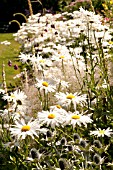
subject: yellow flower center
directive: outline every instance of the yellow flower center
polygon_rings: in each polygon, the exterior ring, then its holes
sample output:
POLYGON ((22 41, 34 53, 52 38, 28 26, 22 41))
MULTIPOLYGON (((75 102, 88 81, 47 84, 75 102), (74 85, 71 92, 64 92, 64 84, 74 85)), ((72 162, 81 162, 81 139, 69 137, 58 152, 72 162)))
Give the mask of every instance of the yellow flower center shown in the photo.
POLYGON ((54 113, 50 113, 48 116, 49 119, 54 119, 56 117, 54 113))
POLYGON ((109 44, 113 44, 113 41, 109 41, 109 44))
POLYGON ((65 97, 68 99, 72 99, 76 97, 72 94, 69 94, 65 97))
POLYGON ((64 59, 66 57, 64 56, 60 56, 59 59, 64 59))
POLYGON ((46 61, 42 59, 43 60, 38 61, 41 63, 44 63, 46 61))
POLYGON ((10 97, 13 99, 15 98, 15 95, 13 94, 12 93, 10 97))
POLYGON ((74 119, 80 119, 80 115, 73 114, 71 118, 74 119))
POLYGON ((28 125, 24 125, 26 126, 22 126, 21 131, 24 132, 29 131, 30 130, 30 126, 28 125))
POLYGON ((22 113, 20 112, 15 112, 20 115, 22 113))
POLYGON ((101 135, 105 133, 105 130, 100 130, 99 132, 101 135))
POLYGON ((60 109, 61 109, 61 106, 60 105, 56 105, 57 108, 60 109))
POLYGON ((41 83, 43 84, 42 85, 46 87, 48 87, 49 84, 45 81, 41 83))

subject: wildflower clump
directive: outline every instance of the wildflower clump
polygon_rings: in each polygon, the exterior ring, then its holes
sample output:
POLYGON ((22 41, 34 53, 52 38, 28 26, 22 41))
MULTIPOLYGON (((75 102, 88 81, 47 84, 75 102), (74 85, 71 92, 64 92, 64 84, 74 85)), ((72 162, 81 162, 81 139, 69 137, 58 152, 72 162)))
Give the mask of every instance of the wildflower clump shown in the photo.
POLYGON ((7 157, 3 156, 5 160, 2 165, 6 169, 9 167, 19 169, 71 169, 75 170, 82 169, 107 169, 107 164, 111 166, 112 156, 112 142, 113 129, 112 118, 113 120, 112 111, 113 96, 112 89, 112 76, 111 72, 112 62, 112 55, 111 51, 113 46, 112 41, 112 29, 107 25, 102 22, 103 17, 81 7, 78 11, 74 11, 71 13, 66 12, 58 14, 47 14, 43 15, 39 13, 29 17, 27 23, 23 23, 18 32, 14 34, 15 38, 21 45, 21 53, 19 54, 19 58, 25 68, 23 72, 15 77, 19 77, 24 85, 6 93, 2 88, 1 91, 1 99, 6 102, 6 106, 0 111, 0 133, 2 137, 0 144, 3 153, 7 154, 7 157))

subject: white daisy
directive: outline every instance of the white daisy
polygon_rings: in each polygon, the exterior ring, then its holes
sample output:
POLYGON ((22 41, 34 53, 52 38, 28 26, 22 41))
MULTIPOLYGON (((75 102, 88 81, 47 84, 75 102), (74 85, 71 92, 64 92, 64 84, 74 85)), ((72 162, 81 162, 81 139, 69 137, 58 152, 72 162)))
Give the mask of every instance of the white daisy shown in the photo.
POLYGON ((77 125, 81 126, 82 124, 85 125, 86 128, 88 123, 92 123, 94 121, 90 118, 91 114, 85 115, 79 113, 79 111, 77 111, 73 113, 72 112, 68 112, 66 115, 66 120, 65 125, 70 124, 74 127, 73 128, 77 125))
POLYGON ((56 88, 56 86, 52 85, 48 82, 42 79, 43 80, 40 80, 36 79, 37 83, 36 82, 35 87, 39 89, 40 91, 45 90, 45 93, 54 92, 56 88))
POLYGON ((10 120, 11 116, 14 111, 14 109, 12 108, 7 108, 9 109, 4 109, 2 113, 0 113, 0 116, 7 120, 8 122, 10 120))
POLYGON ((34 140, 34 135, 37 136, 38 136, 37 131, 36 133, 37 130, 40 131, 40 127, 36 120, 32 121, 32 119, 26 124, 24 119, 19 120, 21 121, 17 120, 19 121, 15 121, 15 125, 12 125, 12 128, 9 129, 11 133, 12 136, 14 137, 14 136, 18 139, 25 139, 27 135, 28 137, 28 135, 31 136, 34 140))
POLYGON ((47 124, 48 127, 49 125, 53 128, 55 128, 55 126, 58 126, 64 122, 64 114, 62 114, 55 110, 56 111, 46 111, 38 112, 38 116, 36 117, 38 117, 38 121, 39 121, 41 125, 46 124, 47 124))
POLYGON ((46 67, 48 67, 52 66, 52 61, 50 59, 42 58, 42 56, 37 56, 36 61, 36 65, 38 69, 38 70, 42 70, 46 67))
POLYGON ((67 113, 68 112, 59 105, 52 105, 54 106, 50 106, 50 112, 57 112, 62 115, 64 116, 64 122, 65 120, 65 116, 67 113))
POLYGON ((22 105, 27 97, 22 90, 21 92, 20 89, 15 91, 10 93, 10 95, 6 94, 3 96, 3 99, 8 101, 9 102, 13 101, 13 102, 18 104, 21 105, 22 105))
POLYGON ((11 115, 11 116, 13 119, 14 120, 20 119, 21 118, 25 116, 25 113, 21 111, 18 110, 11 115))
POLYGON ((50 106, 50 110, 53 111, 55 110, 62 113, 63 112, 67 112, 59 105, 52 105, 54 106, 50 106))
POLYGON ((8 41, 6 40, 4 41, 2 41, 1 44, 8 45, 12 44, 8 41))
POLYGON ((21 62, 23 63, 27 63, 30 59, 30 54, 19 53, 21 54, 18 56, 21 62))
POLYGON ((0 94, 4 94, 5 92, 5 90, 1 89, 0 90, 0 94))
POLYGON ((93 135, 99 137, 104 137, 105 135, 109 137, 113 134, 112 128, 111 130, 109 127, 106 129, 102 129, 100 128, 94 131, 92 131, 91 130, 90 135, 93 135))
POLYGON ((58 100, 58 103, 62 105, 63 106, 69 106, 72 102, 74 106, 75 111, 76 109, 76 105, 79 104, 84 105, 82 104, 86 103, 86 95, 85 94, 83 95, 79 95, 79 93, 77 93, 77 92, 73 94, 71 93, 66 92, 66 94, 61 92, 57 93, 56 92, 55 96, 58 100))

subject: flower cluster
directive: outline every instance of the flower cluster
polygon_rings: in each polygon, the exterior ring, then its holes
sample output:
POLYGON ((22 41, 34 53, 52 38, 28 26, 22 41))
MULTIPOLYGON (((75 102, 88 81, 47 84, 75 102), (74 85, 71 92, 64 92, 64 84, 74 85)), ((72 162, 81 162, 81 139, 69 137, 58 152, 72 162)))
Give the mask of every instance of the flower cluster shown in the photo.
MULTIPOLYGON (((74 11, 71 13, 66 12, 59 14, 49 14, 41 15, 40 13, 30 16, 27 23, 23 23, 18 32, 14 34, 15 38, 22 46, 19 58, 23 65, 25 64, 24 72, 16 76, 17 77, 25 76, 22 87, 18 87, 6 93, 2 88, 0 91, 1 100, 6 104, 0 111, 0 133, 3 139, 0 143, 3 152, 7 153, 5 160, 12 168, 21 169, 66 169, 107 169, 107 163, 109 166, 112 159, 112 155, 111 151, 113 142, 111 138, 113 134, 112 113, 113 113, 112 106, 113 101, 112 84, 110 72, 112 49, 113 45, 112 40, 111 30, 108 25, 104 25, 102 22, 103 17, 92 12, 85 10, 81 7, 78 11, 74 11), (107 162, 105 162, 107 157, 107 162)), ((9 65, 12 65, 9 60, 9 65)))

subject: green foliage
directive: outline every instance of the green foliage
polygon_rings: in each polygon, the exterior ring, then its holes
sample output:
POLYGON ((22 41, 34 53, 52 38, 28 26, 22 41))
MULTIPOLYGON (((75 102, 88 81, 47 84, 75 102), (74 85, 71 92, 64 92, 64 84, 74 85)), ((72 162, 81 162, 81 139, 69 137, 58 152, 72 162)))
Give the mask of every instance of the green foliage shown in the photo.
POLYGON ((103 8, 102 3, 104 3, 105 0, 92 0, 92 3, 96 12, 98 13, 102 13, 103 8))

